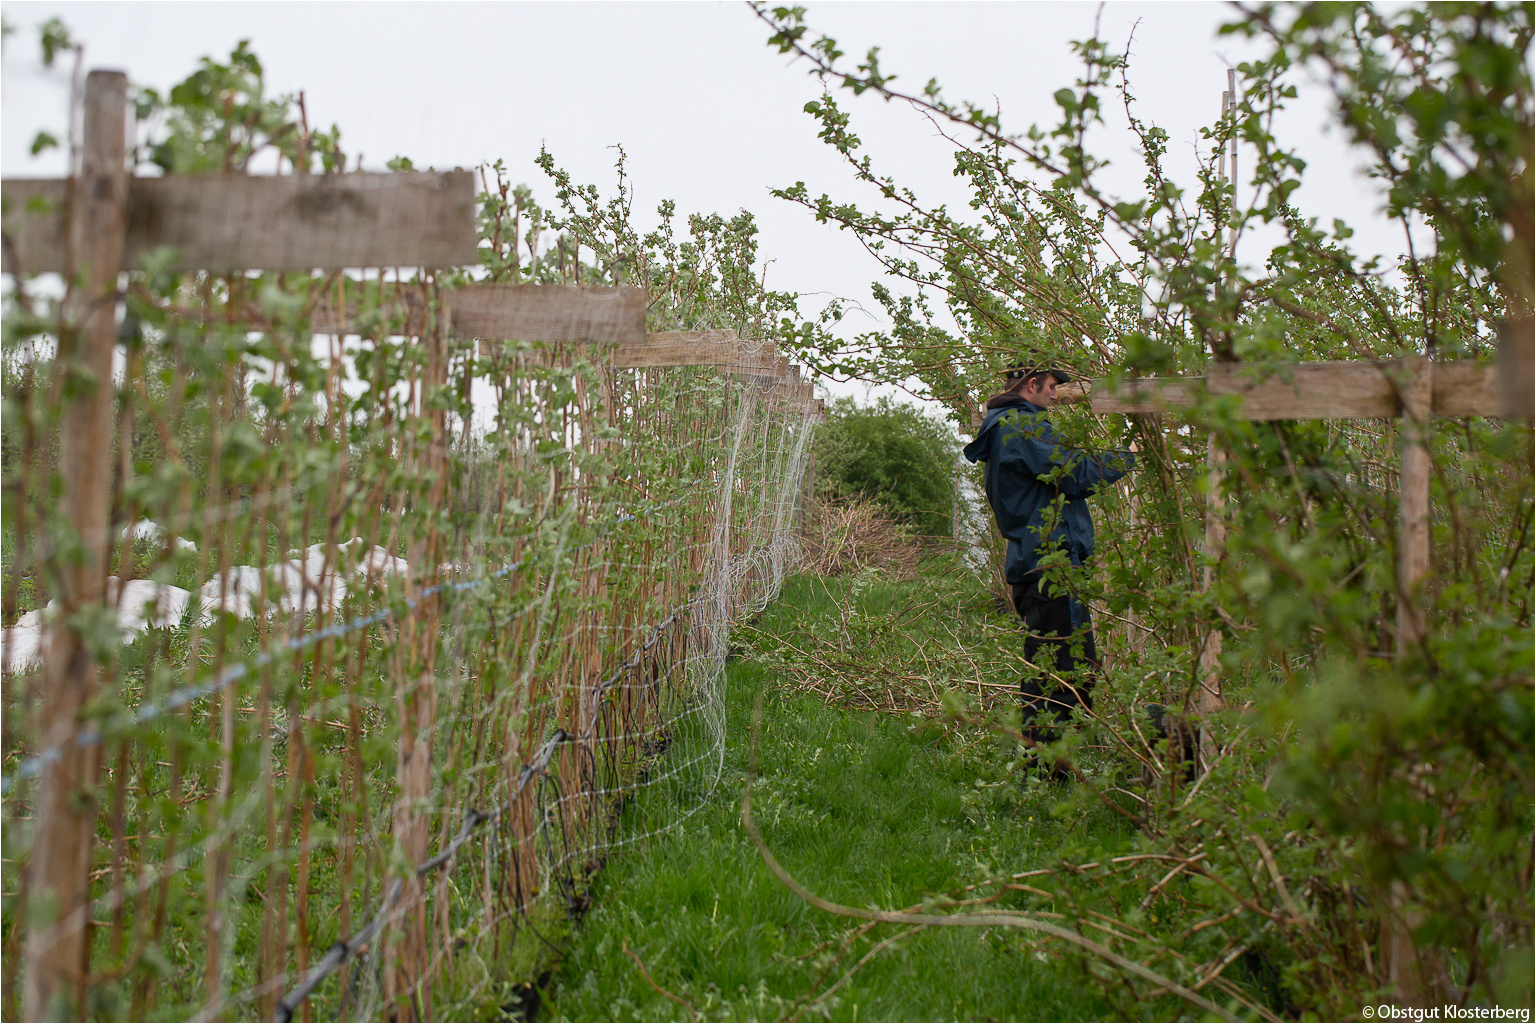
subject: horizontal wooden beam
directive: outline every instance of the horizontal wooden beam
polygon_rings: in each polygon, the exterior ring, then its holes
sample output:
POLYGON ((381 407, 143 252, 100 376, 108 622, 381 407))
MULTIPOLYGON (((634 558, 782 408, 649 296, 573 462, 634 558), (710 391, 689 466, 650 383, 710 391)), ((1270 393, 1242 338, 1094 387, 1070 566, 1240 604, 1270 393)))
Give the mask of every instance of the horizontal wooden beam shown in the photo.
POLYGON ((647 333, 640 344, 621 344, 615 352, 614 365, 620 367, 721 366, 734 364, 739 358, 740 343, 736 331, 669 331, 647 333))
POLYGON ((1432 374, 1432 412, 1443 417, 1510 416, 1504 407, 1499 380, 1499 371, 1497 365, 1480 363, 1474 360, 1434 362, 1432 374))
MULTIPOLYGON (((629 289, 477 283, 443 293, 452 332, 460 337, 492 342, 510 340, 585 343, 610 346, 609 357, 615 368, 656 368, 678 366, 713 366, 728 374, 756 383, 777 384, 791 371, 788 360, 777 355, 773 342, 744 342, 734 330, 644 332, 645 297, 642 291, 629 289)), ((419 329, 421 293, 404 289, 379 301, 373 310, 362 310, 355 297, 349 297, 344 325, 326 297, 317 302, 311 315, 311 327, 318 333, 356 333, 378 318, 400 318, 419 329)))
POLYGON ((1057 385, 1057 404, 1070 406, 1087 403, 1090 399, 1090 387, 1087 381, 1078 380, 1057 385))
POLYGON ((559 342, 582 342, 642 348, 646 345, 645 314, 647 301, 644 290, 628 288, 524 285, 480 283, 453 290, 446 295, 452 330, 459 337, 494 341, 505 340, 559 342))
POLYGON ((1378 365, 1366 362, 1325 362, 1282 365, 1214 363, 1207 366, 1206 388, 1213 395, 1241 395, 1243 417, 1264 420, 1307 419, 1385 418, 1399 415, 1401 407, 1398 390, 1403 384, 1391 375, 1399 371, 1395 363, 1378 365))
MULTIPOLYGON (((1399 389, 1405 382, 1396 360, 1285 364, 1211 364, 1204 378, 1146 378, 1124 381, 1112 391, 1105 380, 1093 381, 1090 400, 1093 413, 1166 413, 1191 404, 1205 388, 1212 395, 1236 395, 1242 398, 1241 415, 1255 420, 1385 418, 1401 416, 1399 389)), ((1435 414, 1450 417, 1506 415, 1497 369, 1493 365, 1464 360, 1434 363, 1432 408, 1435 414)))
POLYGON ((1204 386, 1204 378, 1140 378, 1123 381, 1116 389, 1110 389, 1107 380, 1093 380, 1089 386, 1091 410, 1096 414, 1119 413, 1162 413, 1191 404, 1204 386))
MULTIPOLYGON (((197 175, 129 179, 125 267, 140 268, 146 256, 164 248, 175 252, 168 269, 225 271, 457 266, 479 263, 472 176, 468 171, 277 176, 197 175)), ((9 179, 2 182, 4 272, 61 272, 65 271, 64 216, 69 184, 65 179, 9 179)))
POLYGON ((734 374, 781 375, 787 371, 787 359, 782 359, 777 352, 776 345, 771 341, 744 339, 738 339, 737 351, 734 357, 728 361, 717 364, 721 371, 734 374))

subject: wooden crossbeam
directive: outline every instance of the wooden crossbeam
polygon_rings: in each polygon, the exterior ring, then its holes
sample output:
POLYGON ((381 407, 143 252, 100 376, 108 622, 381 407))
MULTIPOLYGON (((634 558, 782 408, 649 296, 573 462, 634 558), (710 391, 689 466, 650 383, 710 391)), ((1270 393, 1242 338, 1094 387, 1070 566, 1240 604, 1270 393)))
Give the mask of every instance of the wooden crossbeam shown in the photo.
MULTIPOLYGON (((478 263, 478 244, 474 218, 474 181, 469 171, 276 176, 208 175, 129 179, 124 267, 140 267, 146 255, 166 247, 176 252, 170 269, 247 270, 291 270, 397 266, 414 267, 457 266, 478 263)), ((64 221, 70 183, 63 179, 9 179, 0 184, 3 195, 3 268, 5 272, 63 272, 66 264, 64 221)))
MULTIPOLYGON (((451 329, 456 336, 492 342, 503 341, 580 342, 612 346, 612 364, 620 369, 680 366, 715 366, 728 373, 759 383, 775 383, 786 375, 789 362, 777 355, 772 343, 751 347, 732 330, 646 332, 645 325, 646 296, 642 289, 477 283, 445 293, 451 329)), ((317 331, 335 330, 336 315, 322 304, 313 319, 317 331)), ((348 323, 356 322, 356 306, 350 306, 348 323)), ((408 295, 399 300, 408 309, 414 300, 408 295)))
MULTIPOLYGON (((1093 413, 1165 413, 1192 404, 1203 390, 1215 395, 1241 395, 1241 414, 1246 418, 1262 420, 1388 418, 1402 416, 1402 392, 1413 377, 1398 360, 1288 364, 1211 364, 1204 378, 1146 378, 1124 381, 1112 390, 1103 379, 1091 383, 1090 402, 1093 413)), ((1432 413, 1448 417, 1521 415, 1508 409, 1496 366, 1469 360, 1434 363, 1432 413)))
POLYGON ((790 368, 786 357, 775 357, 769 366, 758 368, 748 366, 741 370, 731 369, 730 374, 733 378, 742 382, 772 386, 782 383, 790 368))
POLYGON ((620 346, 615 355, 615 365, 623 367, 709 366, 733 366, 740 358, 740 341, 735 331, 669 331, 648 333, 640 346, 620 346))
MULTIPOLYGON (((520 285, 484 282, 444 292, 446 312, 451 331, 458 337, 493 344, 506 341, 568 342, 610 346, 612 365, 618 368, 648 368, 682 366, 713 366, 740 382, 768 386, 773 396, 808 401, 813 391, 786 358, 778 355, 772 343, 750 346, 733 330, 645 332, 646 293, 632 288, 520 285)), ((321 334, 363 326, 358 304, 349 300, 345 324, 328 302, 320 302, 312 315, 311 326, 321 334)), ((407 292, 385 300, 374 314, 415 316, 421 300, 416 294, 407 292)))
POLYGON ((646 298, 644 290, 628 288, 520 285, 480 282, 446 293, 452 331, 459 337, 493 341, 518 340, 522 341, 573 342, 644 347, 646 342, 645 320, 646 298))

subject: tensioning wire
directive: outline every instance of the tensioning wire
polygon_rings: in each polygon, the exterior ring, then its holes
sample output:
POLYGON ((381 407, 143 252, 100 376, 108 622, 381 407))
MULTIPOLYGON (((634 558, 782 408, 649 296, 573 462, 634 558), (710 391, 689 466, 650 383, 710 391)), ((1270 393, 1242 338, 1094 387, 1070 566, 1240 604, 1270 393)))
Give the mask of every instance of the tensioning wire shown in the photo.
MULTIPOLYGON (((521 559, 475 580, 438 583, 376 612, 279 641, 249 659, 227 667, 211 680, 183 687, 152 703, 144 704, 117 717, 106 731, 94 725, 84 725, 71 740, 76 747, 89 747, 121 734, 138 725, 179 709, 200 698, 214 694, 283 656, 305 650, 325 640, 344 637, 371 626, 391 621, 401 614, 413 611, 421 601, 440 593, 462 593, 485 586, 518 570, 526 564, 527 559, 521 559)), ((0 795, 9 795, 18 783, 37 776, 44 767, 58 760, 71 741, 63 740, 26 759, 11 773, 0 778, 0 795)), ((685 496, 616 518, 604 528, 604 532, 580 545, 559 549, 558 555, 574 554, 597 544, 611 529, 687 500, 685 496)))

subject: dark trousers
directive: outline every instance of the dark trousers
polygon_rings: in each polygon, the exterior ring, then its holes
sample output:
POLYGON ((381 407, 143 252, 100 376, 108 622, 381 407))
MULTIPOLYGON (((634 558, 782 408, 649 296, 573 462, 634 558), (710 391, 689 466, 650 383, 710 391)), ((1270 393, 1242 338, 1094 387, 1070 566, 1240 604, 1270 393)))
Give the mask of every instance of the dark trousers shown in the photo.
POLYGON ((1091 687, 1099 663, 1087 608, 1066 595, 1051 597, 1041 593, 1037 576, 1028 582, 1011 586, 1014 605, 1026 627, 1025 656, 1033 664, 1052 671, 1064 681, 1034 671, 1020 679, 1024 735, 1040 743, 1056 742, 1075 707, 1092 708, 1091 687))

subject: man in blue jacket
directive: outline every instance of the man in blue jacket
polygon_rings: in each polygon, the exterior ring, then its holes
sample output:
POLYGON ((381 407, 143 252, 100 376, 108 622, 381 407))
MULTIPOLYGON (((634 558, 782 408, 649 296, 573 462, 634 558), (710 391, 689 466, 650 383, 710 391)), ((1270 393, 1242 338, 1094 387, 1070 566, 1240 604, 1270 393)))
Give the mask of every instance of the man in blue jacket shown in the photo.
POLYGON ((1009 371, 1010 387, 987 401, 987 415, 974 441, 963 450, 968 461, 985 463, 985 490, 1001 534, 1007 539, 1005 576, 1012 589, 1013 602, 1027 629, 1025 656, 1039 670, 1021 679, 1024 734, 1039 743, 1055 742, 1076 705, 1091 709, 1092 672, 1098 663, 1088 608, 1081 600, 1047 581, 1039 563, 1048 552, 1063 551, 1073 566, 1083 566, 1093 554, 1093 527, 1086 500, 1095 487, 1119 480, 1131 466, 1135 457, 1127 451, 1096 455, 1063 445, 1046 415, 1057 399, 1056 386, 1071 379, 1069 372, 1054 368, 1016 368, 1009 371))

